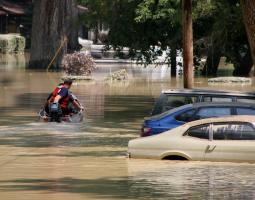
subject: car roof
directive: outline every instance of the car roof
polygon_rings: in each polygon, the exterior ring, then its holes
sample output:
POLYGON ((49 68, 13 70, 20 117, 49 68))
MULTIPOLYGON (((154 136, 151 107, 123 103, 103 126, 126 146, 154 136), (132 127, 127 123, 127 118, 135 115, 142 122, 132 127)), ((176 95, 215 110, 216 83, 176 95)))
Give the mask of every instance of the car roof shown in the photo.
POLYGON ((219 107, 223 106, 224 107, 250 107, 255 108, 255 104, 248 103, 238 102, 201 102, 192 104, 193 106, 193 108, 208 107, 215 107, 213 106, 218 107, 219 105, 219 107))
POLYGON ((160 93, 165 94, 189 94, 206 95, 219 95, 236 96, 248 96, 255 97, 255 93, 247 92, 241 92, 241 93, 237 91, 227 91, 215 90, 197 89, 172 89, 168 90, 164 90, 160 93))
POLYGON ((238 115, 236 116, 228 116, 212 118, 208 118, 200 120, 190 122, 185 124, 184 126, 190 126, 188 127, 196 126, 209 123, 230 122, 240 122, 255 123, 255 116, 243 115, 238 115))
POLYGON ((194 109, 206 107, 237 107, 254 108, 255 110, 255 104, 251 104, 239 102, 198 102, 200 103, 188 104, 178 107, 174 108, 159 114, 143 118, 146 120, 153 120, 160 119, 167 116, 179 111, 188 109, 189 108, 194 108, 194 109))

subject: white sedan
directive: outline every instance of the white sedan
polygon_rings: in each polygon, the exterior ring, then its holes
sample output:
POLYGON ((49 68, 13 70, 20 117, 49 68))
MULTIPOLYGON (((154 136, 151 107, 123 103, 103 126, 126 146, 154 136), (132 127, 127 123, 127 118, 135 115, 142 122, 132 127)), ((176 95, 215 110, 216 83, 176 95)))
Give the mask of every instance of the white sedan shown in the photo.
POLYGON ((255 116, 236 116, 234 117, 212 118, 191 122, 184 125, 161 134, 144 138, 140 138, 129 141, 128 148, 128 156, 131 158, 149 158, 162 159, 177 160, 222 161, 247 162, 255 162, 255 116))

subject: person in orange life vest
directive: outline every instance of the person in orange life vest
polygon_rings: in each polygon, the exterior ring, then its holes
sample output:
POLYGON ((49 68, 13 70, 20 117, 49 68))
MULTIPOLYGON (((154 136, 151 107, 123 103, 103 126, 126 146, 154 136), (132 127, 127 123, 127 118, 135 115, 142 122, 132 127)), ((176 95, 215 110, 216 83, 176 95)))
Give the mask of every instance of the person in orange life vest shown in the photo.
POLYGON ((49 108, 50 104, 55 100, 51 97, 55 96, 56 96, 56 95, 62 87, 63 87, 64 83, 60 83, 55 89, 52 93, 50 93, 46 101, 44 107, 44 109, 48 115, 50 111, 49 112, 49 108))
POLYGON ((80 110, 84 109, 83 108, 78 102, 73 99, 71 93, 70 95, 69 89, 70 89, 72 85, 72 81, 71 80, 67 80, 65 81, 64 81, 63 85, 58 86, 54 91, 52 94, 52 95, 49 100, 50 103, 57 104, 60 106, 62 113, 62 115, 66 115, 70 114, 70 109, 69 111, 68 106, 69 102, 73 103, 74 106, 80 110))

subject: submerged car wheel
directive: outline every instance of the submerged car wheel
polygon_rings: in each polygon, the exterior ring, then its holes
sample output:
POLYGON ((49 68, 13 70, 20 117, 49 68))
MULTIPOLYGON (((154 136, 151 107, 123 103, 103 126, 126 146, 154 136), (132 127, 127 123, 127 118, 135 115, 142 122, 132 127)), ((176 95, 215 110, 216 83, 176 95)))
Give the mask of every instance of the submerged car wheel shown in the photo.
POLYGON ((168 156, 167 156, 162 159, 163 160, 188 160, 188 159, 182 156, 172 155, 168 156))

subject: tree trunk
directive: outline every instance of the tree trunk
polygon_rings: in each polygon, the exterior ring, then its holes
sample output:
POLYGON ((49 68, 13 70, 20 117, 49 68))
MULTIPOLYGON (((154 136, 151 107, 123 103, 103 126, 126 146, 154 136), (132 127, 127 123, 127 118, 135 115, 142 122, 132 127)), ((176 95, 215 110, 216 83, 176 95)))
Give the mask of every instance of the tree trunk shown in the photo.
POLYGON ((171 70, 171 76, 174 77, 176 76, 176 70, 177 64, 176 62, 177 52, 176 48, 172 47, 171 49, 170 56, 171 70))
POLYGON ((61 64, 62 57, 67 51, 67 49, 73 50, 77 48, 78 44, 78 25, 77 27, 78 12, 75 0, 35 0, 34 3, 32 29, 31 56, 29 66, 31 68, 46 68, 49 64, 62 44, 64 46, 62 47, 54 62, 52 67, 59 68, 61 64), (66 43, 63 42, 67 39, 66 43))
POLYGON ((251 55, 253 63, 254 66, 255 62, 255 0, 240 0, 241 2, 243 16, 244 22, 246 29, 248 39, 250 47, 251 55))
MULTIPOLYGON (((246 55, 244 57, 238 56, 236 56, 236 61, 234 63, 234 69, 235 67, 233 74, 233 76, 249 76, 250 74, 251 68, 252 70, 253 63, 250 52, 249 50, 246 55)), ((236 54, 239 55, 241 54, 236 54)))
POLYGON ((182 11, 183 31, 183 54, 184 74, 184 88, 192 88, 193 86, 193 78, 194 80, 193 73, 193 40, 192 21, 192 0, 183 0, 182 3, 182 11))
POLYGON ((209 47, 208 52, 206 63, 202 71, 202 75, 210 76, 214 76, 217 75, 218 68, 220 61, 221 55, 220 48, 217 48, 209 47))

